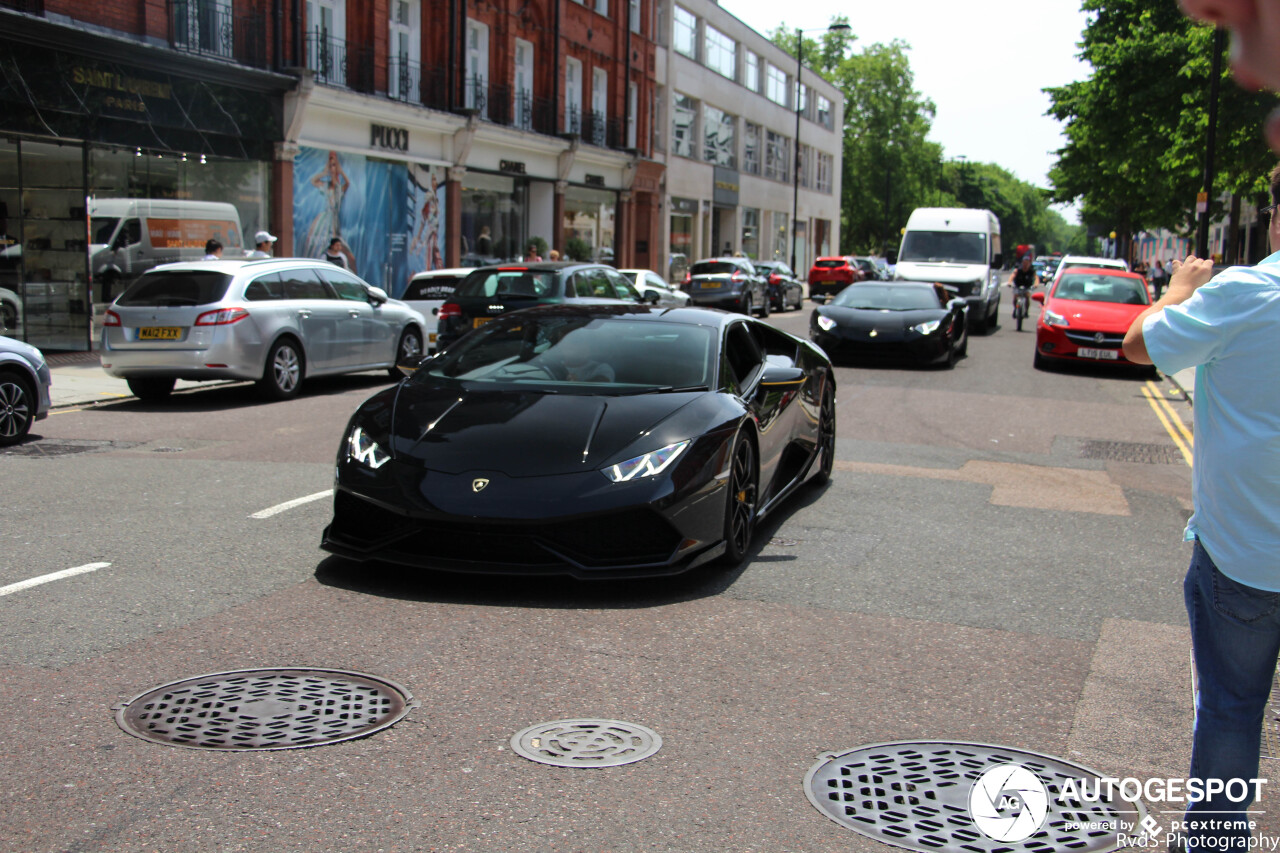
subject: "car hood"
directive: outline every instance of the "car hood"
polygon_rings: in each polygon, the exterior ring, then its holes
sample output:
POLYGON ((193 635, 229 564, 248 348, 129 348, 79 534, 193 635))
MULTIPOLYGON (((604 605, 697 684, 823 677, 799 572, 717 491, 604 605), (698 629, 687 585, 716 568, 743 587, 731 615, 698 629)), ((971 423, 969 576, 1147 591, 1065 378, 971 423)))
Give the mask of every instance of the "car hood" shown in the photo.
POLYGON ((394 410, 392 452, 400 460, 414 460, 427 469, 453 474, 481 470, 497 470, 513 477, 543 476, 588 471, 618 460, 614 457, 705 392, 661 393, 619 396, 540 393, 536 391, 468 390, 460 386, 407 381, 401 384, 394 410))
POLYGON ((1050 299, 1046 306, 1046 310, 1063 315, 1071 326, 1082 326, 1091 331, 1126 333, 1136 316, 1150 306, 1071 300, 1050 299))
POLYGON ((934 308, 893 311, 870 309, 849 308, 840 306, 826 306, 819 312, 835 320, 842 328, 857 329, 904 330, 918 324, 945 317, 948 312, 941 309, 934 308))
POLYGON ((964 283, 979 280, 986 281, 989 271, 987 266, 978 264, 967 264, 947 262, 901 262, 897 264, 894 274, 896 278, 903 280, 950 283, 964 283))

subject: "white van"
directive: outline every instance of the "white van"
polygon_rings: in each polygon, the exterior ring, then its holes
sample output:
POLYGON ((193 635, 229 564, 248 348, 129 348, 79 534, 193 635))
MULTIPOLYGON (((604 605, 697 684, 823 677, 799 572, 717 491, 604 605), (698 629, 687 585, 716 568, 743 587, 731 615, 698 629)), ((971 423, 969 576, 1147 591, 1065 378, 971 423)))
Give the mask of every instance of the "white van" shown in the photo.
POLYGON ((204 257, 206 241, 216 238, 224 245, 224 259, 240 259, 245 254, 239 213, 233 204, 221 202, 157 199, 95 199, 90 206, 90 260, 95 293, 108 302, 136 278, 156 265, 173 262, 198 261, 204 257))
POLYGON ((1002 263, 1000 225, 997 217, 990 210, 955 208, 917 208, 910 216, 903 237, 894 276, 896 280, 935 282, 954 287, 969 304, 968 325, 970 331, 991 331, 997 326, 1000 298, 999 273, 1002 263))

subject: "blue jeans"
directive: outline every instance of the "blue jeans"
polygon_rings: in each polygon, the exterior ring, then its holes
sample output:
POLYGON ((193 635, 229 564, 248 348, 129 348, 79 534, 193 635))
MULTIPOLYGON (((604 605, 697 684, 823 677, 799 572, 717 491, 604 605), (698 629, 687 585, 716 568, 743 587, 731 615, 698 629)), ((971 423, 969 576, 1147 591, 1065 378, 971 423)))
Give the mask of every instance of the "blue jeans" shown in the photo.
MULTIPOLYGON (((1220 573, 1200 542, 1196 542, 1183 590, 1190 624, 1198 687, 1190 776, 1198 779, 1249 780, 1258 775, 1263 720, 1280 651, 1280 593, 1259 590, 1237 582, 1220 573)), ((1232 803, 1224 794, 1190 803, 1186 813, 1191 835, 1220 839, 1235 838, 1247 839, 1251 834, 1245 823, 1226 828, 1196 829, 1190 822, 1200 818, 1242 821, 1255 789, 1249 785, 1246 799, 1232 803)), ((1239 785, 1232 794, 1240 796, 1239 785)))

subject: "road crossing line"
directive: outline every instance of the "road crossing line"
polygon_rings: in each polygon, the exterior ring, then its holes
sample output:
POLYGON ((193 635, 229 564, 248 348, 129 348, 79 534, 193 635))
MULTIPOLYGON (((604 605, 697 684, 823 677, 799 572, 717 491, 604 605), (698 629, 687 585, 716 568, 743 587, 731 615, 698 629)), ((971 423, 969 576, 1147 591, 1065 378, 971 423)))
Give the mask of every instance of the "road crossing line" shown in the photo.
POLYGON ((102 568, 108 567, 112 564, 108 562, 96 562, 32 578, 12 584, 0 588, 0 596, 4 596, 50 582, 77 575, 95 571, 102 568))
POLYGON ((279 504, 268 508, 250 515, 249 518, 256 519, 265 519, 298 506, 333 495, 333 491, 330 489, 279 504))

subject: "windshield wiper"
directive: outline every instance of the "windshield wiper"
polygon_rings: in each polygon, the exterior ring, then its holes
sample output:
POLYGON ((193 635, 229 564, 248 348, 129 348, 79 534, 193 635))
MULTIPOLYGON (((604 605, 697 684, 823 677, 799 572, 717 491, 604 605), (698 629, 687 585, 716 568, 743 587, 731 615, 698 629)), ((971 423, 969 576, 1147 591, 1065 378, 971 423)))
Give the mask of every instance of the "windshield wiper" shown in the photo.
POLYGON ((639 391, 629 393, 628 395, 637 395, 661 393, 680 393, 698 391, 706 391, 708 387, 704 384, 693 385, 676 387, 677 386, 657 386, 639 391))

